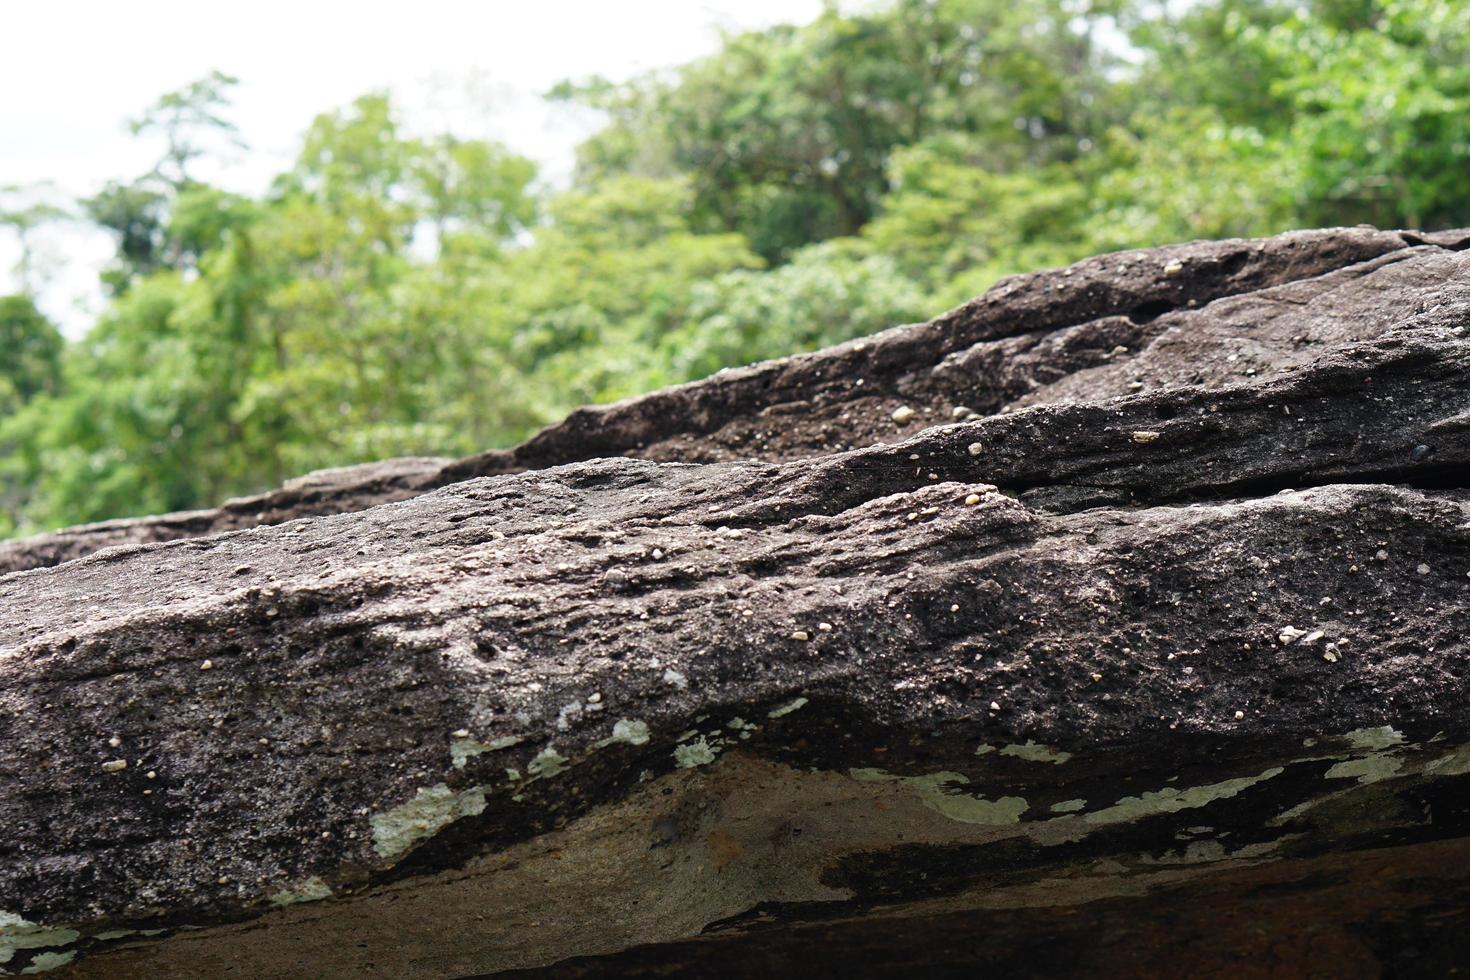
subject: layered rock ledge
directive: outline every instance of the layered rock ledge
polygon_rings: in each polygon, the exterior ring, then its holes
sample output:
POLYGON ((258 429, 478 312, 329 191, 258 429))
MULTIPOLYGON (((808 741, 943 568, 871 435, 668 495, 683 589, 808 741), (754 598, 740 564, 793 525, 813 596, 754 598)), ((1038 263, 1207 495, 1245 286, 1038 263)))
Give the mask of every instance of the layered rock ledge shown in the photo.
POLYGON ((0 585, 0 971, 86 977, 768 976, 798 970, 854 974, 1445 976, 1470 954, 1470 259, 1465 236, 1347 229, 1122 253, 1011 281, 939 320, 581 413, 514 450, 453 462, 413 459, 325 474, 216 511, 86 528, 6 547, 10 573, 0 585))

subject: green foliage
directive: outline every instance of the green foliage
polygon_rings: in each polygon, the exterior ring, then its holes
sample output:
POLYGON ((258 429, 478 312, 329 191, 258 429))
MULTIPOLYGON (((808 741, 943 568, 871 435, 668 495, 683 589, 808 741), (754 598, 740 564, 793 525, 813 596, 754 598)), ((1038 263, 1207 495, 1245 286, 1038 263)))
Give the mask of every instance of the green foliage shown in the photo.
POLYGON ((902 0, 883 10, 848 15, 829 7, 813 24, 730 37, 720 53, 680 69, 671 80, 652 75, 618 87, 601 80, 560 87, 555 94, 610 112, 612 122, 581 149, 581 176, 590 183, 621 172, 653 175, 689 174, 694 184, 696 220, 705 226, 744 234, 765 259, 779 262, 800 246, 827 238, 855 234, 876 214, 888 184, 888 158, 894 150, 945 130, 962 130, 983 138, 995 165, 1018 167, 1076 155, 1076 139, 1104 112, 1099 54, 1091 34, 1106 4, 1060 0, 902 0))
MULTIPOLYGON (((560 85, 552 95, 604 113, 605 125, 580 147, 574 186, 555 192, 539 184, 534 164, 495 142, 408 131, 386 93, 369 94, 312 122, 293 164, 258 198, 231 194, 198 179, 208 156, 241 146, 228 112, 233 79, 217 73, 158 100, 134 125, 164 144, 156 166, 81 203, 85 215, 116 238, 109 307, 86 336, 66 345, 24 296, 0 301, 0 535, 93 519, 206 505, 317 468, 401 454, 459 455, 516 440, 580 402, 603 401, 920 319, 980 292, 998 277, 1114 249, 1334 223, 1440 227, 1470 223, 1470 5, 1454 0, 898 0, 879 6, 829 7, 811 23, 731 36, 711 57, 618 85, 598 79, 560 85)), ((46 272, 31 248, 33 230, 69 213, 35 189, 0 188, 0 223, 22 243, 21 292, 46 272)))
POLYGON ((841 239, 801 249, 788 264, 767 272, 744 270, 725 273, 697 286, 681 327, 664 337, 658 349, 666 378, 684 380, 706 376, 724 367, 806 351, 876 332, 898 323, 924 319, 932 312, 927 296, 916 282, 901 273, 895 260, 885 255, 867 255, 861 244, 841 239))

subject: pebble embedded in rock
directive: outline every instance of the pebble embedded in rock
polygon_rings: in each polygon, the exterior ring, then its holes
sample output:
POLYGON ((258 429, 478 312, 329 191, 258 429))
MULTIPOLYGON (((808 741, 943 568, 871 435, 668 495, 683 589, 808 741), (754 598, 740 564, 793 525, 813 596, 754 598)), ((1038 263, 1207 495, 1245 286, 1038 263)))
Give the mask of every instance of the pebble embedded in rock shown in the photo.
POLYGON ((1141 430, 1137 430, 1132 433, 1132 441, 1139 444, 1147 444, 1155 442, 1160 438, 1160 433, 1155 431, 1141 430))
POLYGON ((791 639, 798 641, 806 641, 810 639, 808 632, 802 630, 792 631, 791 639))
POLYGON ((891 419, 896 423, 902 424, 909 421, 913 417, 915 413, 913 409, 907 406, 901 406, 892 412, 891 419))
POLYGON ((968 444, 967 449, 968 455, 977 456, 982 453, 983 449, 982 443, 977 442, 968 444))
POLYGON ((1178 260, 1172 260, 1163 266, 1163 271, 1166 276, 1173 276, 1178 274, 1183 271, 1184 267, 1183 263, 1178 260))
POLYGON ((106 772, 111 773, 121 772, 127 768, 127 764, 126 760, 120 759, 105 762, 101 764, 101 768, 106 772))

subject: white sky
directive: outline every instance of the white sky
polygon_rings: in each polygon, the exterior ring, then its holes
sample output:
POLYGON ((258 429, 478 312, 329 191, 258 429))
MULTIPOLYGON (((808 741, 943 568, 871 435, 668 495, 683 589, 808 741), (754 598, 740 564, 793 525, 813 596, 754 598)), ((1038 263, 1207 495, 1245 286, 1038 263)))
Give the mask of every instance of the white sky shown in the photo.
MULTIPOLYGON (((258 193, 294 154, 295 141, 314 117, 375 89, 391 89, 412 129, 495 137, 543 164, 543 178, 565 179, 575 145, 594 121, 542 103, 538 96, 560 80, 597 74, 619 79, 653 68, 678 64, 717 49, 721 32, 814 19, 822 0, 520 0, 396 0, 257 0, 249 5, 172 0, 34 0, 7 4, 5 57, 0 60, 0 186, 49 180, 76 197, 96 192, 108 179, 132 179, 153 165, 161 147, 131 137, 124 125, 165 92, 180 88, 215 68, 238 77, 233 117, 252 150, 219 172, 200 174, 235 190, 258 193)), ((101 302, 95 274, 111 253, 111 241, 101 233, 57 228, 40 244, 61 270, 41 297, 43 308, 74 337, 86 329, 101 302)), ((9 272, 18 254, 10 234, 0 232, 0 293, 15 288, 9 272)))

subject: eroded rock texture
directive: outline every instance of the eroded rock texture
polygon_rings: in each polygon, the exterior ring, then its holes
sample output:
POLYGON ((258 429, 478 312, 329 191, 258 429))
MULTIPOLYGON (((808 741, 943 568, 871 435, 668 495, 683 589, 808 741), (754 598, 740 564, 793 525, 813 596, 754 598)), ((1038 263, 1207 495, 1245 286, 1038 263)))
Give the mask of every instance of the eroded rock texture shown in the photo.
POLYGON ((0 578, 0 971, 89 977, 451 977, 521 971, 530 976, 986 975, 1445 976, 1470 960, 1470 256, 1462 234, 1423 235, 1354 229, 1123 253, 1012 281, 936 321, 575 415, 515 450, 459 461, 412 460, 329 474, 211 512, 78 530, 10 546, 11 567, 64 562, 0 578), (110 543, 182 538, 77 557, 110 543))

